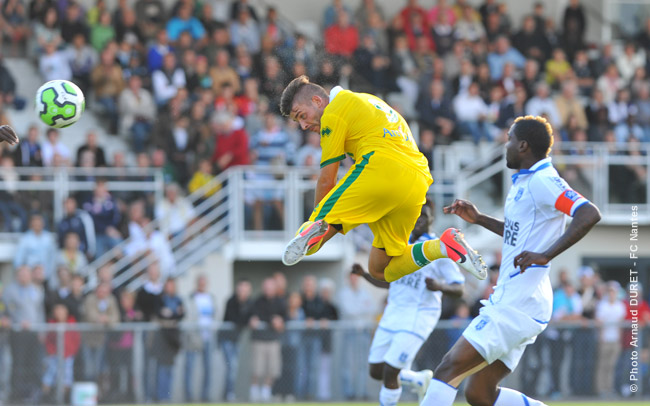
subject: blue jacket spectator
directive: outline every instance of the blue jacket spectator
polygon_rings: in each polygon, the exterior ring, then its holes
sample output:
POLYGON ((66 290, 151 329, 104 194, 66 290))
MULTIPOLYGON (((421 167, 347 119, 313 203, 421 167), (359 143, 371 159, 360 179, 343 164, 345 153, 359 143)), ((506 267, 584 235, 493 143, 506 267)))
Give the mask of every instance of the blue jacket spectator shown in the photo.
POLYGON ((95 246, 94 235, 94 226, 92 218, 85 211, 77 210, 77 203, 75 199, 70 197, 65 200, 64 205, 65 216, 57 226, 57 238, 59 247, 62 249, 65 235, 70 232, 76 233, 79 237, 80 241, 80 250, 85 253, 94 253, 95 246))
POLYGON ((53 236, 48 232, 44 230, 44 221, 42 216, 38 214, 33 214, 30 219, 30 228, 19 240, 14 261, 14 267, 18 268, 23 265, 31 267, 38 265, 42 265, 44 269, 45 278, 48 279, 53 275, 54 269, 56 250, 56 246, 53 236))
POLYGON ((157 35, 156 42, 152 44, 149 48, 147 55, 147 60, 149 72, 154 72, 154 71, 162 68, 163 64, 163 60, 164 56, 172 51, 172 49, 168 42, 169 41, 167 31, 163 30, 160 30, 157 35))
POLYGON ((186 31, 189 32, 194 40, 200 40, 204 38, 206 34, 206 31, 201 22, 196 18, 191 16, 192 11, 190 5, 183 5, 179 10, 178 16, 174 17, 168 22, 166 27, 168 36, 171 41, 177 41, 182 33, 186 31))
POLYGON ((96 246, 96 256, 99 257, 107 251, 111 249, 121 241, 121 235, 117 229, 120 221, 120 213, 117 205, 109 193, 105 182, 100 180, 96 184, 92 200, 88 201, 83 204, 83 209, 89 213, 93 220, 95 230, 96 246))
POLYGON ((500 79, 502 77, 503 67, 509 62, 514 64, 518 69, 522 69, 526 61, 525 57, 517 50, 510 45, 510 42, 507 37, 503 36, 496 39, 496 52, 489 53, 487 57, 487 62, 490 69, 491 79, 495 81, 500 79))

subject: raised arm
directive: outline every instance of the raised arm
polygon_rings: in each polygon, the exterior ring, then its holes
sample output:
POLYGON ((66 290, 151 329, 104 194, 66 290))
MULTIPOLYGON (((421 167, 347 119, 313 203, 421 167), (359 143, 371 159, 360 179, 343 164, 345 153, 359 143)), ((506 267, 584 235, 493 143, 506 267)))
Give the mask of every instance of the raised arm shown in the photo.
POLYGON ((425 281, 427 289, 431 291, 439 291, 444 294, 449 295, 455 297, 461 297, 464 292, 464 284, 460 283, 453 283, 449 284, 437 281, 436 279, 430 278, 426 278, 425 281))
POLYGON ((363 268, 360 264, 354 264, 351 273, 361 276, 371 284, 376 287, 384 289, 388 289, 390 285, 387 281, 381 281, 374 278, 367 272, 363 268))
POLYGON ((572 222, 566 230, 554 244, 542 253, 537 253, 525 251, 515 257, 514 262, 515 267, 519 266, 522 272, 532 264, 545 265, 558 255, 566 250, 576 243, 586 235, 596 223, 600 221, 601 215, 597 207, 589 202, 576 209, 572 222))
POLYGON ((471 224, 477 224, 500 236, 503 236, 504 222, 495 218, 484 214, 479 211, 474 204, 466 200, 456 199, 451 205, 443 208, 443 212, 446 214, 455 214, 471 224))

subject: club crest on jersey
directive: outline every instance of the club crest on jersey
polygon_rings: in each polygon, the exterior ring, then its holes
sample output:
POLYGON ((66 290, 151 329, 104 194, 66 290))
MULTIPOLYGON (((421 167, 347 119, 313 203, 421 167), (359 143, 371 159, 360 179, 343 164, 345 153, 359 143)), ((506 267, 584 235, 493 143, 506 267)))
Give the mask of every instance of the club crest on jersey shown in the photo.
POLYGON ((321 137, 328 136, 332 133, 332 130, 328 127, 324 127, 326 128, 321 129, 321 137))
POLYGON ((519 188, 517 192, 515 198, 514 196, 514 201, 518 201, 520 200, 522 196, 524 191, 523 188, 519 188))

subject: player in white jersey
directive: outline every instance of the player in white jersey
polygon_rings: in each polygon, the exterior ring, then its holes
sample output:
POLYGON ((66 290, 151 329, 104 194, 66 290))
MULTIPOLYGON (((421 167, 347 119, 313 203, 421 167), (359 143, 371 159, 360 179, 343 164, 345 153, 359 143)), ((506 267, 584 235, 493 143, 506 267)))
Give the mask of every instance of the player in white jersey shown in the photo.
MULTIPOLYGON (((465 280, 454 261, 447 259, 439 259, 411 274, 405 276, 391 283, 375 280, 356 263, 352 272, 362 276, 375 286, 388 289, 388 302, 373 338, 369 354, 370 377, 384 382, 379 395, 380 406, 395 406, 401 397, 402 385, 410 387, 417 392, 421 401, 434 374, 429 370, 415 372, 410 369, 412 363, 421 347, 433 330, 440 317, 441 311, 441 301, 443 293, 459 297, 463 294, 463 289, 465 280)), ((410 237, 410 243, 415 244, 437 238, 428 232, 433 221, 433 206, 431 201, 427 199, 410 237)))
POLYGON ((469 376, 465 391, 467 401, 473 406, 540 406, 544 404, 519 392, 498 386, 499 382, 515 369, 527 345, 533 343, 537 335, 544 330, 551 316, 553 295, 549 275, 551 260, 581 239, 601 219, 598 208, 572 189, 558 174, 548 157, 553 141, 552 129, 543 117, 524 116, 515 120, 508 133, 506 148, 506 161, 508 168, 519 170, 513 177, 513 184, 505 202, 505 220, 501 221, 483 214, 469 201, 458 200, 442 210, 448 214, 455 214, 470 223, 477 224, 503 237, 503 253, 499 277, 494 292, 488 300, 484 300, 479 316, 473 320, 437 368, 422 405, 427 406, 451 406, 456 396, 458 385, 469 376), (565 229, 567 215, 573 217, 571 224, 565 229))

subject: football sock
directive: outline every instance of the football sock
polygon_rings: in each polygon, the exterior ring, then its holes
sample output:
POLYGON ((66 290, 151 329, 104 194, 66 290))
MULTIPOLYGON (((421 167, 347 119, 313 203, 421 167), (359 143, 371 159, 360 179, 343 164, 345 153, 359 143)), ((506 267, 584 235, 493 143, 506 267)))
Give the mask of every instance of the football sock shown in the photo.
POLYGON ((414 386, 416 383, 420 378, 419 373, 411 370, 402 369, 399 374, 399 378, 400 384, 407 386, 414 386))
POLYGON ((493 406, 547 406, 540 401, 530 398, 523 394, 517 391, 507 388, 501 387, 499 394, 493 406))
POLYGON ((450 385, 444 382, 434 378, 429 385, 427 392, 420 406, 452 406, 457 394, 457 389, 450 385))
POLYGON ((379 395, 379 402, 381 406, 396 406, 398 402, 402 392, 402 388, 393 389, 389 389, 382 385, 379 395))
POLYGON ((392 282, 416 271, 427 265, 434 260, 442 258, 446 258, 446 250, 438 238, 420 243, 408 245, 402 255, 393 257, 384 271, 384 277, 387 282, 392 282))

